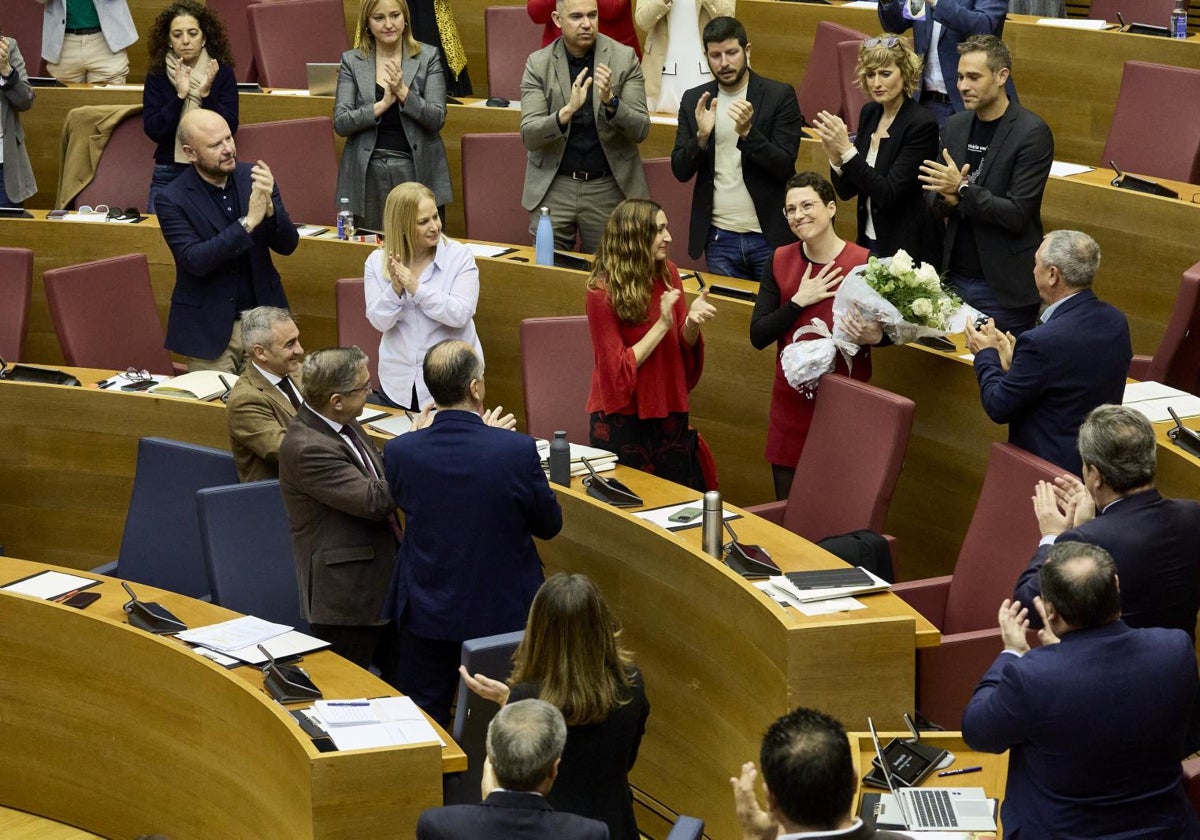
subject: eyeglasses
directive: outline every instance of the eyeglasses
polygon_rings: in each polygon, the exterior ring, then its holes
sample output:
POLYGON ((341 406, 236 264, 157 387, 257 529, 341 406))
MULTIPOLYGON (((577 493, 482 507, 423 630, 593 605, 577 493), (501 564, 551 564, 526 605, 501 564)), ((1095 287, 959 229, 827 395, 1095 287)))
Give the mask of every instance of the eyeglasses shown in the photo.
POLYGON ((132 383, 151 381, 153 378, 147 370, 138 370, 132 367, 128 367, 124 374, 127 380, 132 383))
POLYGON ((791 220, 800 215, 808 216, 811 215, 814 209, 820 206, 819 202, 814 202, 811 201, 802 203, 799 207, 787 205, 782 211, 785 218, 791 220))
POLYGON ((373 388, 373 384, 369 378, 363 386, 347 390, 343 392, 343 396, 346 396, 360 392, 365 393, 369 393, 373 388))
POLYGON ((892 48, 898 45, 900 41, 900 37, 893 35, 876 37, 865 39, 862 43, 864 48, 869 49, 879 47, 892 48))
POLYGON ((76 209, 76 213, 80 215, 105 215, 109 214, 110 210, 109 206, 105 204, 99 204, 94 208, 88 205, 82 205, 76 209))
POLYGON ((118 207, 113 207, 107 210, 106 221, 136 221, 141 219, 142 217, 137 207, 129 207, 123 210, 118 207))

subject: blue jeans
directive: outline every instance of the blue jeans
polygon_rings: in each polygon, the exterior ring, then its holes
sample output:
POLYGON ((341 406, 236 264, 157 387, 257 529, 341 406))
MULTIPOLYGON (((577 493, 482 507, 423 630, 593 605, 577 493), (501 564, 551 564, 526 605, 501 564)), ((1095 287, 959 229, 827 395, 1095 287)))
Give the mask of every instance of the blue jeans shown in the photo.
POLYGON ((774 249, 767 242, 761 233, 737 233, 710 226, 705 252, 708 269, 712 273, 729 277, 760 281, 768 258, 773 254, 774 249))
POLYGON ((177 163, 170 163, 166 164, 156 163, 153 169, 146 213, 155 214, 155 201, 158 194, 160 192, 188 169, 189 164, 177 163))
POLYGON ((983 279, 966 277, 951 272, 946 275, 947 284, 954 287, 963 300, 984 314, 994 319, 997 328, 1005 332, 1011 332, 1016 336, 1036 325, 1040 304, 1034 304, 1018 307, 1006 307, 1000 303, 990 285, 983 279))

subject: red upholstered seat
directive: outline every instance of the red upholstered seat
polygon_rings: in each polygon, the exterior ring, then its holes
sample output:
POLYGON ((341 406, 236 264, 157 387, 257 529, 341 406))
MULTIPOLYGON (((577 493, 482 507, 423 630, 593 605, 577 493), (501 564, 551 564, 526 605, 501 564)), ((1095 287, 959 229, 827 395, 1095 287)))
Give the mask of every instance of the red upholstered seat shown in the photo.
POLYGON ((1051 480, 1064 470, 1011 444, 995 443, 992 447, 981 493, 956 562, 953 575, 896 584, 892 589, 942 631, 941 646, 918 650, 918 707, 931 720, 949 729, 959 729, 963 710, 981 676, 1003 648, 997 625, 997 611, 1002 600, 1011 596, 1017 579, 1033 554, 1041 536, 1030 500, 1037 480, 1051 480))
POLYGON ((531 20, 523 5, 493 6, 485 8, 485 35, 487 59, 488 96, 506 98, 515 102, 520 100, 520 84, 528 56, 542 47, 543 27, 531 20))
POLYGON ((642 161, 651 198, 662 207, 667 217, 673 240, 669 255, 677 264, 707 270, 707 265, 703 256, 698 260, 692 259, 687 252, 687 245, 694 181, 681 182, 672 174, 670 158, 655 158, 642 161))
POLYGON ((846 118, 846 111, 838 68, 838 43, 853 40, 861 41, 867 37, 864 33, 829 21, 820 21, 817 26, 804 78, 797 89, 800 106, 806 124, 811 124, 813 117, 822 110, 846 118))
POLYGON ((529 213, 521 207, 527 153, 518 133, 464 134, 461 143, 463 202, 466 236, 472 239, 526 246, 532 242, 529 230, 529 213))
POLYGON ((21 360, 23 345, 27 330, 30 298, 32 292, 33 250, 21 248, 0 248, 0 347, 0 357, 9 362, 21 360))
POLYGON ((754 512, 811 541, 860 529, 882 532, 908 444, 915 408, 913 401, 871 385, 836 374, 827 374, 821 378, 811 427, 787 501, 748 508, 754 512))
POLYGON ((1126 61, 1119 94, 1101 163, 1106 166, 1112 161, 1123 171, 1154 177, 1200 184, 1200 70, 1134 61, 1126 61))
POLYGON ((44 271, 44 282, 50 313, 66 363, 71 366, 125 370, 129 366, 171 376, 175 373, 169 352, 164 348, 164 333, 152 289, 146 255, 137 253, 44 271))
POLYGON ((343 3, 339 0, 287 0, 283 2, 256 3, 247 7, 250 34, 260 83, 266 87, 308 89, 306 63, 339 63, 342 53, 348 49, 343 3))
POLYGON ((858 121, 862 108, 870 99, 862 90, 855 72, 862 39, 839 42, 837 48, 839 81, 841 85, 844 112, 843 117, 851 135, 858 131, 858 121))
POLYGON ((37 3, 13 2, 11 0, 3 5, 2 32, 16 40, 27 67, 27 74, 31 76, 47 76, 46 63, 41 57, 41 47, 45 5, 37 3))
POLYGON ((251 37, 247 8, 260 0, 206 0, 206 5, 218 14, 225 26, 231 51, 235 60, 234 72, 238 82, 258 82, 258 74, 251 37))
POLYGON ((261 158, 270 168, 292 222, 331 225, 337 214, 337 159, 331 119, 327 116, 301 119, 240 125, 236 140, 239 163, 253 163, 261 158))
POLYGON ((527 433, 536 437, 551 439, 555 431, 565 430, 571 442, 586 444, 589 439, 589 420, 586 407, 594 365, 593 349, 586 315, 524 319, 521 323, 520 332, 521 362, 527 433))
POLYGON ((1183 274, 1174 310, 1163 337, 1153 357, 1135 356, 1130 365, 1129 376, 1136 379, 1156 381, 1200 396, 1200 263, 1196 263, 1183 274))
POLYGON ((78 193, 73 201, 74 207, 104 205, 123 208, 136 207, 145 212, 147 207, 149 188, 154 165, 155 143, 144 133, 141 115, 136 114, 121 122, 113 131, 99 158, 92 180, 78 193))
POLYGON ((378 369, 378 359, 381 334, 368 320, 365 313, 364 278, 344 278, 336 281, 335 288, 335 301, 338 345, 343 347, 358 346, 369 358, 368 366, 372 382, 378 387, 379 382, 378 369))

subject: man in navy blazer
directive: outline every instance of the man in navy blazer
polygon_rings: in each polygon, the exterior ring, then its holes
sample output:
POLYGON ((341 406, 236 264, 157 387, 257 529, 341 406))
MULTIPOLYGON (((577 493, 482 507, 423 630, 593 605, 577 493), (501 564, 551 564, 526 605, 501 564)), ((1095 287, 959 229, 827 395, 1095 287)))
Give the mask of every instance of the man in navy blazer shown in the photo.
POLYGON ((424 359, 424 378, 438 410, 430 425, 391 440, 384 449, 385 473, 397 505, 405 512, 406 524, 394 585, 395 615, 400 633, 399 688, 440 724, 449 726, 451 702, 457 686, 461 644, 464 640, 523 629, 533 597, 545 577, 533 538, 550 539, 562 528, 562 512, 544 473, 533 438, 488 425, 482 416, 484 395, 483 363, 470 345, 454 339, 434 344, 424 359))
POLYGON ((1118 309, 1097 299, 1090 287, 1100 259, 1099 245, 1088 235, 1077 231, 1059 230, 1048 234, 1035 254, 1034 278, 1040 296, 1047 305, 1040 325, 1016 338, 998 331, 991 320, 978 330, 967 329, 967 345, 975 355, 974 364, 984 410, 995 423, 1009 423, 1009 441, 1077 476, 1082 468, 1076 441, 1080 425, 1091 410, 1102 404, 1121 404, 1132 350, 1127 320, 1118 309))
MULTIPOLYGON (((1112 556, 1119 572, 1122 618, 1131 627, 1163 627, 1181 629, 1194 638, 1197 613, 1200 608, 1200 501, 1163 498, 1154 485, 1157 444, 1150 420, 1133 408, 1106 404, 1090 412, 1080 429, 1078 446, 1083 465, 1082 481, 1070 475, 1060 477, 1054 484, 1039 481, 1035 491, 1034 506, 1043 537, 1030 564, 1018 579, 1013 598, 1028 606, 1039 593, 1038 574, 1054 544, 1071 541, 1091 543, 1106 549, 1112 556)), ((1040 618, 1030 615, 1031 626, 1040 627, 1040 618)))
POLYGON ((573 814, 556 812, 544 798, 554 785, 567 735, 567 728, 561 712, 552 704, 536 699, 528 699, 504 705, 490 723, 487 732, 487 761, 484 768, 484 801, 477 805, 457 805, 427 810, 419 818, 416 835, 419 840, 475 840, 479 838, 505 838, 509 840, 607 840, 610 831, 605 823, 573 814))
POLYGON ((695 177, 688 240, 688 254, 698 260, 703 253, 711 272, 758 281, 773 250, 796 240, 782 213, 787 179, 793 174, 804 122, 792 86, 757 75, 749 69, 750 46, 744 24, 732 17, 716 17, 705 26, 702 36, 706 57, 715 80, 686 91, 681 101, 671 162, 673 175, 683 183, 695 177))
POLYGON ((1045 625, 1041 647, 1031 650, 1026 638, 1028 609, 1005 599, 998 614, 1005 649, 983 677, 965 711, 961 730, 969 748, 997 754, 1009 750, 1009 768, 1001 815, 1006 838, 1196 838, 1200 829, 1183 791, 1181 761, 1189 752, 1189 731, 1200 687, 1192 641, 1180 630, 1157 628, 1131 629, 1121 619, 1116 566, 1106 550, 1082 543, 1056 544, 1040 573, 1042 595, 1035 603, 1045 625))
POLYGON ((941 159, 924 161, 918 177, 927 191, 934 218, 946 220, 942 262, 948 281, 968 303, 994 318, 1003 331, 1018 334, 1035 325, 1039 296, 1030 281, 1034 253, 1043 234, 1040 207, 1053 159, 1053 134, 1042 118, 1018 104, 1004 88, 1012 70, 1012 57, 1005 43, 991 36, 973 36, 958 46, 959 57, 957 90, 963 97, 965 111, 953 115, 945 124, 941 159))
POLYGON ((264 305, 287 308, 287 300, 269 251, 289 255, 297 248, 299 236, 287 213, 269 168, 261 160, 252 165, 237 163, 235 143, 226 121, 218 114, 201 108, 186 113, 180 123, 182 146, 193 165, 160 193, 155 203, 160 227, 176 262, 176 282, 171 299, 165 347, 188 358, 189 370, 212 369, 240 374, 245 362, 238 313, 264 305))

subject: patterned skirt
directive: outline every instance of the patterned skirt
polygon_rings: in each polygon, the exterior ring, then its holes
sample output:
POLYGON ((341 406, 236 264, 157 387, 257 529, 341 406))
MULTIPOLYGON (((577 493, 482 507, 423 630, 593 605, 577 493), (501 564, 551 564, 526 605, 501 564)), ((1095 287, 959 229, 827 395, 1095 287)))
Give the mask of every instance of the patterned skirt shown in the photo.
POLYGON ((696 431, 689 428, 688 413, 675 411, 664 418, 641 419, 634 415, 593 412, 590 416, 590 445, 616 453, 619 463, 701 491, 705 490, 705 480, 699 463, 696 431))

